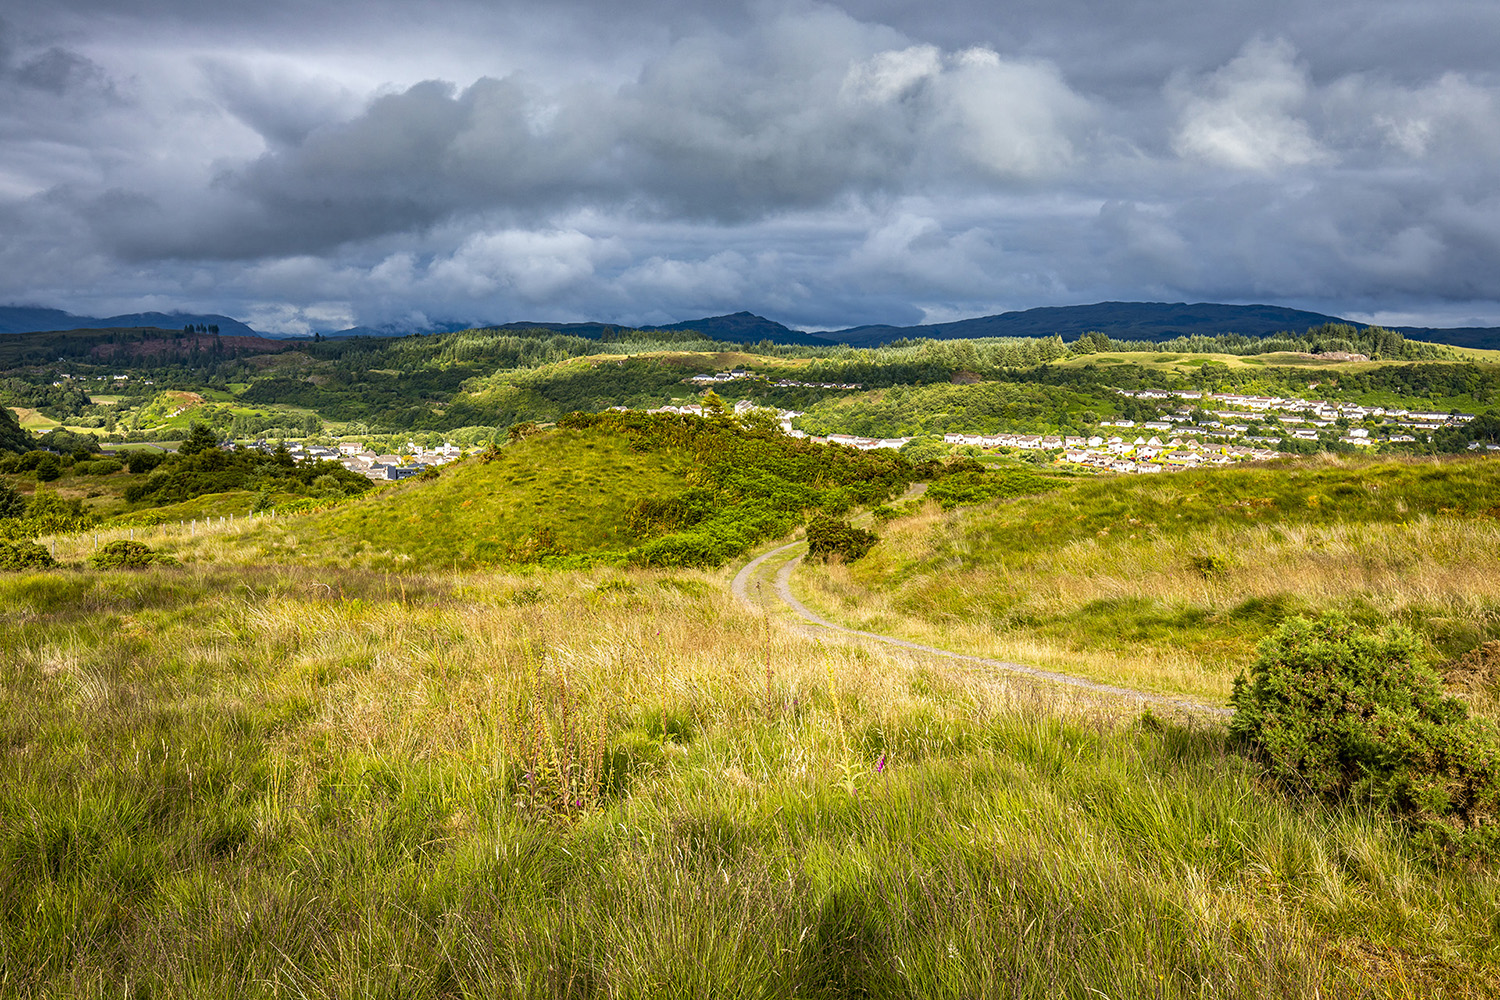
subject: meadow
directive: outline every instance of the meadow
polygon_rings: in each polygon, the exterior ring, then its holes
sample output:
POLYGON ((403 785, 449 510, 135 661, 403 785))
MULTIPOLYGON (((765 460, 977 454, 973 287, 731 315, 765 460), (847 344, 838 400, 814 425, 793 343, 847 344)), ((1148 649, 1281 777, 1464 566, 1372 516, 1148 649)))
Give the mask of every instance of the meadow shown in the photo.
POLYGON ((1222 703, 1262 637, 1288 616, 1338 609, 1370 627, 1399 622, 1424 638, 1432 664, 1440 665, 1500 635, 1500 465, 1483 459, 1372 460, 1329 456, 1263 467, 1079 481, 1037 496, 944 512, 933 503, 880 529, 884 541, 859 563, 808 567, 795 578, 805 601, 844 624, 983 655, 1043 665, 1114 683, 1222 703))
POLYGON ((407 573, 205 561, 133 572, 62 571, 1 577, 0 680, 0 993, 15 996, 1019 996, 1023 997, 1488 996, 1500 988, 1500 880, 1493 872, 1433 869, 1378 815, 1284 798, 1208 724, 1162 721, 907 655, 810 637, 732 602, 722 573, 601 569, 518 573, 407 573))

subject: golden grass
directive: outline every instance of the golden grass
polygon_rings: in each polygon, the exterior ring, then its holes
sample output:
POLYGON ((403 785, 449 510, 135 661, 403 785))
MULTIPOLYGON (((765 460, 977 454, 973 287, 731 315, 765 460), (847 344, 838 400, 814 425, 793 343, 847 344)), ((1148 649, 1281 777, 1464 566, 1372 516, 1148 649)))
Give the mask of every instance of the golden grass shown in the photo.
MULTIPOLYGON (((395 957, 414 970, 448 969, 470 993, 572 995, 541 977, 565 959, 642 996, 706 967, 721 978, 685 992, 814 996, 805 962, 754 991, 755 955, 803 954, 838 962, 852 939, 882 942, 871 962, 896 970, 903 995, 1044 995, 1057 971, 1122 996, 1334 995, 1362 983, 1380 996, 1479 995, 1494 985, 1497 950, 1479 913, 1499 892, 1491 876, 1439 877, 1401 854, 1394 833, 1370 817, 1280 803, 1204 729, 1160 737, 1122 722, 1119 708, 907 652, 813 636, 738 606, 720 573, 629 571, 398 574, 282 565, 230 567, 204 561, 138 573, 63 573, 6 579, 8 659, 0 703, 28 726, 2 752, 32 782, 66 779, 98 795, 141 768, 143 795, 166 780, 187 799, 180 831, 165 811, 163 843, 187 842, 212 793, 248 817, 238 854, 161 866, 166 848, 143 843, 137 863, 157 882, 120 903, 136 915, 123 940, 77 933, 68 960, 90 977, 112 968, 155 980, 158 994, 224 992, 252 948, 277 960, 255 975, 317 995, 373 991, 395 957), (526 729, 546 728, 530 768, 550 767, 570 725, 580 748, 599 738, 625 776, 579 808, 527 812, 515 749, 526 729), (859 900, 879 902, 866 923, 819 923, 859 900), (197 927, 227 928, 221 945, 197 927)), ((196 558, 275 538, 283 526, 173 539, 196 558)), ((49 938, 32 936, 15 955, 49 955, 49 938)))
POLYGON ((1258 636, 1243 629, 1198 627, 1195 619, 1220 623, 1258 602, 1268 605, 1329 609, 1356 603, 1370 615, 1386 620, 1438 627, 1448 633, 1489 634, 1500 615, 1500 521, 1421 516, 1402 524, 1385 523, 1217 526, 1191 535, 1164 535, 1128 523, 1012 564, 988 559, 978 539, 959 530, 964 512, 945 514, 929 503, 921 512, 886 527, 875 567, 831 565, 803 570, 794 578, 808 602, 843 623, 952 649, 1084 674, 1096 680, 1223 701, 1237 672, 1246 666, 1258 636), (1046 627, 1105 605, 1145 601, 1162 614, 1190 622, 1179 630, 1146 635, 1110 634, 1101 624, 1046 627), (1194 558, 1218 557, 1223 568, 1206 575, 1194 568, 1194 558), (904 568, 929 566, 909 577, 904 568))

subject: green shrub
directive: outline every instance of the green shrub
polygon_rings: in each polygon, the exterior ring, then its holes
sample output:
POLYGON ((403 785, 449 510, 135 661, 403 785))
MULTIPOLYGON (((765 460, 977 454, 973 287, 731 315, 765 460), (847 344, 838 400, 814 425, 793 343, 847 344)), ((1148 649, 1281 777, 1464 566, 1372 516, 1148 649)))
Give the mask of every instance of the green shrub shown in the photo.
POLYGON ((31 538, 44 534, 59 534, 79 531, 98 524, 98 516, 85 511, 81 499, 64 499, 53 491, 38 488, 24 507, 24 516, 0 519, 0 537, 15 538, 31 538))
POLYGON ((844 521, 828 517, 816 517, 809 524, 806 532, 810 557, 826 561, 835 554, 848 563, 863 557, 879 539, 873 532, 853 527, 844 521))
POLYGON ((33 542, 24 540, 8 541, 0 540, 0 570, 8 571, 52 567, 58 565, 46 548, 33 542))
POLYGON ((27 507, 26 499, 12 484, 0 480, 0 519, 20 518, 25 515, 27 507))
POLYGON ((74 464, 74 475, 105 476, 120 472, 124 466, 120 461, 112 459, 78 461, 74 464))
POLYGON ((51 482, 61 477, 63 473, 63 468, 56 456, 46 453, 37 463, 34 470, 37 482, 51 482))
POLYGON ((138 568, 157 563, 167 563, 172 561, 143 543, 127 539, 106 543, 89 561, 96 568, 138 568))
POLYGON ((1367 802, 1394 813, 1408 828, 1423 849, 1438 857, 1477 860, 1500 856, 1500 735, 1486 722, 1470 719, 1464 703, 1443 694, 1438 677, 1418 662, 1419 640, 1410 632, 1395 626, 1378 635, 1363 631, 1341 615, 1330 614, 1313 621, 1298 617, 1289 620, 1261 644, 1248 681, 1242 674, 1233 686, 1230 736, 1260 760, 1283 788, 1332 800, 1367 802))
POLYGON ((130 450, 126 455, 126 464, 131 474, 139 475, 149 473, 160 465, 166 457, 164 453, 141 450, 130 450))
POLYGON ((1195 571, 1206 578, 1220 577, 1228 573, 1233 566, 1233 562, 1229 557, 1216 554, 1190 556, 1190 563, 1195 571))

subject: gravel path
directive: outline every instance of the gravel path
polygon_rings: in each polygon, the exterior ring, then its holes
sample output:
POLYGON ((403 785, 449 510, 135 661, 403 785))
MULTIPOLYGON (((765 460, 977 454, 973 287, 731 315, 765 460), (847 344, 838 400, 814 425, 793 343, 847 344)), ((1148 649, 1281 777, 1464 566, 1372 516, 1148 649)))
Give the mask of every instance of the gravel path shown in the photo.
POLYGON ((762 584, 766 581, 761 569, 767 562, 805 544, 799 541, 770 550, 750 562, 737 573, 731 584, 732 593, 748 608, 758 613, 767 612, 774 601, 778 601, 805 622, 818 628, 936 656, 962 661, 987 668, 1030 677, 1043 682, 1068 686, 1092 692, 1199 715, 1230 716, 1230 709, 1184 699, 1101 683, 1085 678, 996 659, 954 652, 898 638, 846 627, 827 620, 802 604, 791 592, 790 583, 791 574, 804 557, 800 554, 786 561, 774 577, 774 595, 767 601, 762 584))

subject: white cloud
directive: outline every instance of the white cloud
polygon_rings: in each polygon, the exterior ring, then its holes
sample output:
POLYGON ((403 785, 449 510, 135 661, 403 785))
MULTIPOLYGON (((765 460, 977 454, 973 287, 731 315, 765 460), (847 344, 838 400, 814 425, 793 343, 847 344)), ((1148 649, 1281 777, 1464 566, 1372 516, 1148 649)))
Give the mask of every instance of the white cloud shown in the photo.
POLYGON ((1071 164, 1075 154, 1071 134, 1093 117, 1088 101, 1073 92, 1054 66, 1002 60, 993 50, 972 48, 953 57, 950 70, 939 83, 946 105, 945 110, 956 136, 955 144, 980 169, 992 177, 1035 178, 1057 173, 1071 164))
POLYGON ((593 275, 596 262, 618 256, 618 247, 611 241, 594 239, 576 230, 533 232, 519 229, 473 235, 453 254, 434 263, 429 270, 428 277, 440 287, 470 298, 483 298, 505 291, 524 301, 537 302, 555 297, 593 275))
POLYGON ((840 87, 840 96, 844 101, 882 104, 904 97, 919 84, 939 75, 943 69, 943 55, 935 45, 921 45, 898 50, 882 51, 867 59, 851 65, 840 87))
POLYGON ((1169 89, 1182 107, 1172 145, 1179 155, 1198 158, 1216 165, 1245 170, 1264 171, 1325 161, 1330 156, 1316 141, 1306 120, 1298 116, 1310 93, 1306 71, 1295 64, 1295 51, 1286 40, 1267 41, 1258 39, 1246 44, 1240 55, 1204 80, 1193 83, 1177 80, 1169 89))
POLYGON ((248 303, 241 319, 256 330, 267 333, 306 336, 317 330, 330 330, 345 329, 356 325, 356 313, 349 302, 321 302, 300 306, 279 302, 248 303))

